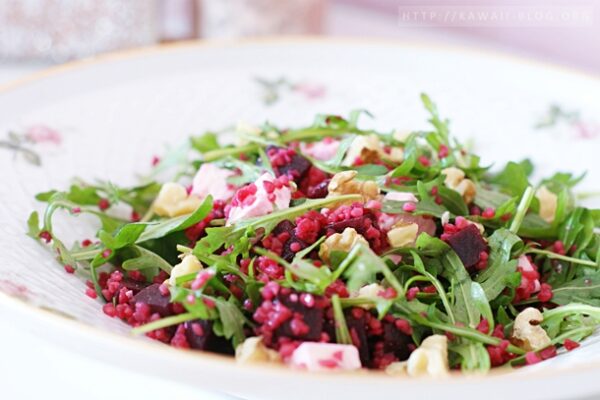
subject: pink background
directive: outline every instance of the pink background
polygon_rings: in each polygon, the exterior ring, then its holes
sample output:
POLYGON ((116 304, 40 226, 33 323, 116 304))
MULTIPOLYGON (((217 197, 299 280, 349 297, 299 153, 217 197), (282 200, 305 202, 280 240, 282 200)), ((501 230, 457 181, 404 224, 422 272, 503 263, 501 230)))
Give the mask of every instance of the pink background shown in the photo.
MULTIPOLYGON (((443 27, 426 29, 433 30, 442 30, 452 34, 474 37, 510 50, 515 50, 532 55, 540 59, 564 64, 579 67, 593 73, 600 73, 600 1, 594 0, 573 1, 569 0, 546 0, 542 1, 526 0, 513 1, 499 0, 427 0, 423 1, 391 0, 333 0, 337 3, 366 7, 387 15, 397 17, 399 6, 429 5, 438 6, 454 5, 467 7, 471 5, 500 6, 506 5, 529 6, 546 6, 550 5, 565 6, 590 6, 594 8, 593 27, 539 27, 523 28, 515 27, 465 28, 443 27)), ((402 37, 404 28, 398 26, 398 36, 402 37)))

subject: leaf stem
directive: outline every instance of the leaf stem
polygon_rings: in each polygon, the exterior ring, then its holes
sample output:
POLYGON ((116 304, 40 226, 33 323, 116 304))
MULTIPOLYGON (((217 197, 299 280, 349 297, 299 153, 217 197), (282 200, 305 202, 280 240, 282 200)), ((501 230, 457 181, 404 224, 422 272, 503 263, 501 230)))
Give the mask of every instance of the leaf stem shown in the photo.
POLYGON ((522 197, 517 207, 516 213, 511 223, 509 230, 513 233, 517 234, 525 216, 529 208, 534 196, 534 192, 533 187, 529 186, 524 192, 522 197))
POLYGON ((167 327, 188 321, 196 318, 196 315, 192 313, 186 313, 163 318, 135 328, 131 330, 131 334, 138 335, 143 334, 159 329, 167 327))
POLYGON ((339 296, 336 294, 331 297, 331 301, 333 309, 335 323, 336 341, 340 344, 352 344, 352 341, 345 318, 339 296))
POLYGON ((256 144, 247 144, 249 145, 242 146, 230 147, 213 150, 208 152, 204 153, 203 160, 207 162, 213 161, 226 156, 232 155, 236 155, 244 153, 248 153, 256 151, 260 146, 256 144))
POLYGON ((536 254, 543 255, 550 259, 554 259, 572 263, 577 264, 598 268, 599 267, 598 263, 590 260, 585 260, 573 257, 562 255, 551 251, 531 248, 525 252, 530 253, 536 254))
POLYGON ((295 130, 291 130, 280 136, 281 141, 285 143, 293 141, 302 140, 325 136, 338 136, 346 134, 356 134, 365 135, 374 132, 372 131, 365 131, 355 128, 347 127, 343 129, 339 128, 311 128, 295 130))

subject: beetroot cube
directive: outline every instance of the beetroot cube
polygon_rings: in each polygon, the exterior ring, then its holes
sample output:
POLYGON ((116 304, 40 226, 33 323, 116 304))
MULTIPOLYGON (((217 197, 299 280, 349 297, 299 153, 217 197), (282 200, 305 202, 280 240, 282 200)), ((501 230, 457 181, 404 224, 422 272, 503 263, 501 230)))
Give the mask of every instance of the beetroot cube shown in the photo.
POLYGON ((163 317, 172 314, 170 304, 170 295, 163 295, 159 289, 160 285, 158 284, 153 284, 143 289, 137 294, 133 298, 134 303, 142 302, 150 306, 152 311, 158 313, 163 317))
POLYGON ((480 232, 477 226, 472 224, 453 234, 446 240, 447 242, 457 254, 466 268, 474 267, 479 262, 480 254, 487 249, 487 245, 480 232))

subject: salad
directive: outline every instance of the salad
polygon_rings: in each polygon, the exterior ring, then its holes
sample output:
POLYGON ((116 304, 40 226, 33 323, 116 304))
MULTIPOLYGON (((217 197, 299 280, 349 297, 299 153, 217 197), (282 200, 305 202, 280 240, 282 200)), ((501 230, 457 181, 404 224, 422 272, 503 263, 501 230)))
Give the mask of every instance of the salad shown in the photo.
POLYGON ((220 135, 210 132, 190 138, 186 145, 153 160, 153 169, 138 187, 121 187, 106 181, 86 182, 76 179, 68 190, 39 193, 36 199, 47 204, 44 213, 33 212, 28 220, 29 235, 51 249, 67 273, 76 273, 86 281, 86 295, 101 302, 103 313, 131 325, 134 332, 180 348, 200 350, 235 356, 238 363, 276 363, 312 371, 374 369, 393 374, 443 376, 454 370, 477 372, 534 364, 575 348, 600 325, 600 211, 579 206, 572 189, 584 177, 560 172, 534 185, 529 181, 534 168, 530 161, 512 162, 495 172, 449 134, 449 124, 426 95, 421 98, 430 115, 430 130, 408 133, 394 130, 383 132, 358 127, 358 120, 366 111, 353 111, 348 118, 320 114, 311 126, 287 130, 268 124, 257 127, 240 124, 234 132, 235 145, 219 144, 220 135), (100 222, 96 237, 65 244, 52 228, 57 212, 78 216, 91 213, 100 222))

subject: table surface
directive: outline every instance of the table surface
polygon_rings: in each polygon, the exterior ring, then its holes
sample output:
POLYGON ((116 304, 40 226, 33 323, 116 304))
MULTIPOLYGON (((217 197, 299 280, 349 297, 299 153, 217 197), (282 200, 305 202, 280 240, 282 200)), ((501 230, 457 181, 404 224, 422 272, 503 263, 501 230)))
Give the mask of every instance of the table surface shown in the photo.
MULTIPOLYGON (((110 382, 112 393, 118 393, 117 398, 161 398, 184 399, 200 398, 210 400, 232 400, 227 396, 200 392, 194 388, 153 377, 147 377, 132 371, 128 371, 84 357, 47 343, 40 332, 30 332, 9 323, 1 323, 0 338, 0 375, 2 379, 1 398, 14 400, 29 399, 60 393, 62 399, 106 399, 106 391, 96 389, 100 382, 110 382)), ((417 29, 399 32, 394 18, 349 7, 337 5, 333 8, 328 25, 327 34, 335 36, 367 34, 382 37, 400 37, 410 40, 422 40, 482 47, 487 47, 484 43, 474 39, 417 29)), ((0 85, 47 67, 42 64, 12 64, 0 62, 0 85)), ((6 320, 0 308, 0 322, 6 320)))

